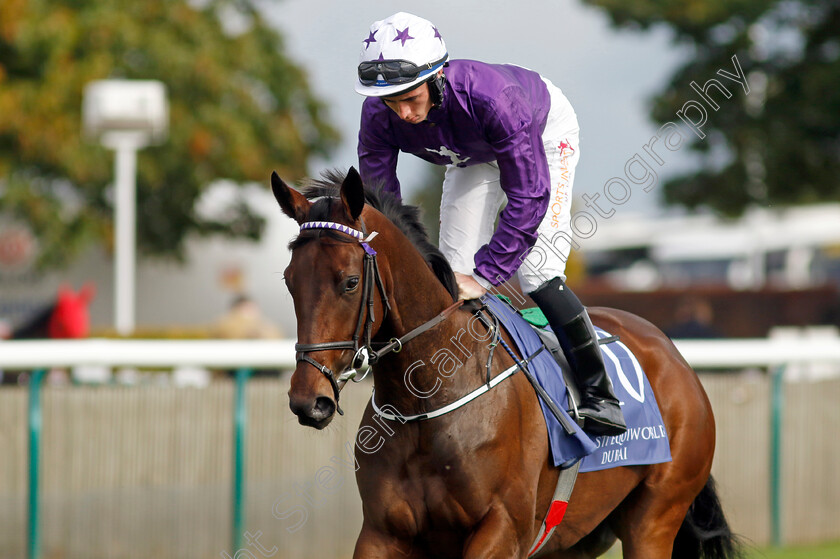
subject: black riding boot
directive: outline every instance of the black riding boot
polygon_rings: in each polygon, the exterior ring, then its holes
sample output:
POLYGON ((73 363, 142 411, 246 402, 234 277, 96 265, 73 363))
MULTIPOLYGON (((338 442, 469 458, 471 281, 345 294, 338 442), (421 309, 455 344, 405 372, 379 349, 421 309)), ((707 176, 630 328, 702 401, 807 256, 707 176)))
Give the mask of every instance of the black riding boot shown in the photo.
POLYGON ((575 294, 565 285, 561 278, 554 278, 530 294, 547 318, 550 326, 557 336, 566 357, 569 362, 581 394, 579 413, 584 419, 584 429, 591 434, 611 436, 619 435, 626 431, 626 426, 619 402, 614 394, 611 382, 606 372, 597 337, 586 310, 575 294))

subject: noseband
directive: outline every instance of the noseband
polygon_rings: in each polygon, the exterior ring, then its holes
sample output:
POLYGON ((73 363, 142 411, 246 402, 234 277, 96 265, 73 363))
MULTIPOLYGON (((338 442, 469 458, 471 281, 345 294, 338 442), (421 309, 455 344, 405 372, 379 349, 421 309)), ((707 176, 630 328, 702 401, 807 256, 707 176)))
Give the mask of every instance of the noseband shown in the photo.
POLYGON ((363 222, 361 231, 339 223, 324 221, 303 222, 300 226, 301 232, 312 229, 324 229, 339 232, 354 238, 364 249, 362 297, 356 328, 352 340, 303 344, 295 343, 296 361, 303 361, 312 365, 324 375, 331 383, 338 413, 344 415, 338 404, 340 389, 338 382, 351 380, 359 382, 366 377, 372 366, 388 353, 400 351, 405 343, 443 321, 464 302, 458 301, 431 320, 426 322, 399 338, 393 338, 382 345, 379 350, 374 350, 371 338, 372 327, 375 322, 373 288, 375 283, 380 294, 384 310, 383 321, 391 307, 382 280, 376 256, 377 252, 368 244, 378 233, 374 231, 368 235, 363 222), (350 368, 339 374, 309 356, 310 352, 352 348, 355 352, 350 368))

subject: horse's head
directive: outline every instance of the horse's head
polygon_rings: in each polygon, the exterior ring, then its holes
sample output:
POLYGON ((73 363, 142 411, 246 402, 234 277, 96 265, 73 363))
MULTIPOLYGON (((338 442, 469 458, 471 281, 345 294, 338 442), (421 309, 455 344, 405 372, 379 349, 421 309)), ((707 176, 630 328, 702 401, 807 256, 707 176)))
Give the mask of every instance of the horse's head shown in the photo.
POLYGON ((94 296, 95 290, 92 284, 86 284, 77 293, 65 285, 60 287, 55 305, 47 325, 47 333, 49 337, 54 339, 83 338, 88 336, 90 328, 89 305, 94 296))
POLYGON ((341 184, 338 196, 327 196, 312 202, 302 194, 289 187, 273 172, 271 179, 272 190, 283 212, 301 225, 301 234, 290 244, 292 258, 284 273, 284 279, 293 299, 297 319, 298 363, 291 381, 290 406, 302 424, 322 429, 329 423, 338 409, 338 392, 348 378, 347 370, 365 365, 364 351, 381 326, 384 318, 386 299, 383 277, 387 277, 387 270, 381 269, 382 259, 376 259, 367 237, 387 219, 365 204, 365 193, 360 176, 352 167, 341 184))

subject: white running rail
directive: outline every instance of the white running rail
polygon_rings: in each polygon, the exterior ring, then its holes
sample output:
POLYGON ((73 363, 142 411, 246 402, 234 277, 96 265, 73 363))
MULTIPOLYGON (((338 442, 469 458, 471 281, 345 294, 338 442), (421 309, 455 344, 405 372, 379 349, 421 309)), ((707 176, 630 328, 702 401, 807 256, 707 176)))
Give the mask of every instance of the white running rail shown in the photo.
MULTIPOLYGON (((191 366, 225 367, 260 367, 295 368, 294 340, 134 340, 86 339, 82 340, 27 341, 0 341, 0 369, 55 367, 83 365, 166 367, 191 366)), ((797 363, 829 362, 840 363, 840 339, 725 339, 721 340, 679 340, 675 342, 685 359, 695 368, 727 368, 768 367, 797 363)))

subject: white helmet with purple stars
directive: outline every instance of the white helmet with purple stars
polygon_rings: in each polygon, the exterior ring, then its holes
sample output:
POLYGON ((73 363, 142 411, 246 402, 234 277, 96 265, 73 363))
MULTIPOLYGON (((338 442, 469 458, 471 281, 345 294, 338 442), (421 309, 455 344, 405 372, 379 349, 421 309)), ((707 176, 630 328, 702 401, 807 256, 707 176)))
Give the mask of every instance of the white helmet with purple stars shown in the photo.
POLYGON ((409 13, 399 12, 385 19, 372 24, 367 38, 363 40, 358 69, 358 79, 355 86, 356 92, 366 96, 382 97, 395 95, 408 91, 433 78, 449 59, 444 41, 436 27, 429 21, 409 13))

